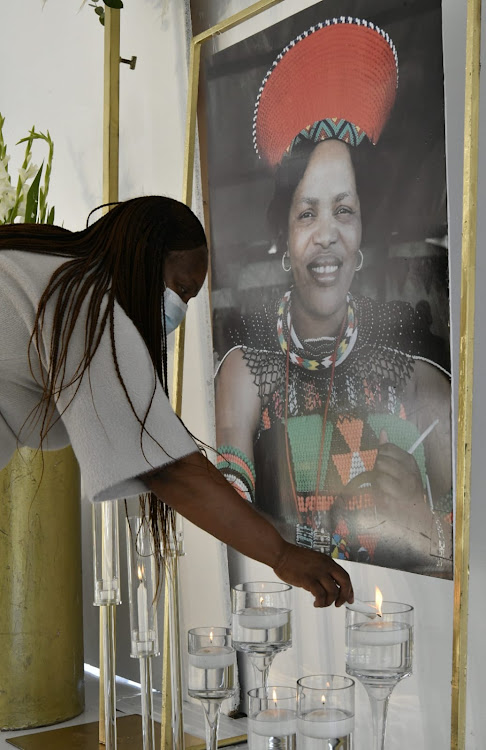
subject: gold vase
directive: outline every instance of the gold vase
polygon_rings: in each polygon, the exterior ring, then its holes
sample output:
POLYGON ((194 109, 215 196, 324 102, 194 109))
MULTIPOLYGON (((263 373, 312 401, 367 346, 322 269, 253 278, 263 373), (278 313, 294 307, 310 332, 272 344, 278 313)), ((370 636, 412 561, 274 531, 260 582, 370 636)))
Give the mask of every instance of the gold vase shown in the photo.
POLYGON ((80 490, 79 470, 72 448, 56 451, 45 451, 43 455, 26 448, 17 451, 8 466, 0 472, 0 730, 16 729, 53 724, 77 715, 84 710, 80 490))

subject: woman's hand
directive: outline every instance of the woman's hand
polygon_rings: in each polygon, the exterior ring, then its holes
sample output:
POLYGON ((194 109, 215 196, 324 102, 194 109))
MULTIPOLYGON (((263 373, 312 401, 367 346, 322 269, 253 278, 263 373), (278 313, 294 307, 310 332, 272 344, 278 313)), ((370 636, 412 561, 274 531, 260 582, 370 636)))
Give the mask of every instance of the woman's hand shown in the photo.
POLYGON ((287 543, 273 571, 285 582, 297 587, 301 587, 310 592, 315 598, 314 607, 327 607, 334 603, 338 607, 347 602, 353 603, 354 598, 353 589, 349 576, 345 570, 333 561, 331 557, 318 552, 287 543))

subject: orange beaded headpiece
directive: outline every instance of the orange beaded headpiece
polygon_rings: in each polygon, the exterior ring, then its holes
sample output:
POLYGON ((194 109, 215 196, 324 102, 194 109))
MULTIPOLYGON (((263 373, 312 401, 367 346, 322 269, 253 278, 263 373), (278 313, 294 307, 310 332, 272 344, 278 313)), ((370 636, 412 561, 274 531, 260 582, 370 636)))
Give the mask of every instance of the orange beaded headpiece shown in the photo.
POLYGON ((368 21, 343 16, 317 24, 297 37, 280 53, 262 82, 256 102, 253 124, 253 141, 257 153, 272 166, 276 166, 298 141, 305 139, 317 142, 326 138, 338 138, 356 146, 366 136, 373 144, 377 142, 394 103, 398 81, 398 59, 394 44, 387 33, 368 21))

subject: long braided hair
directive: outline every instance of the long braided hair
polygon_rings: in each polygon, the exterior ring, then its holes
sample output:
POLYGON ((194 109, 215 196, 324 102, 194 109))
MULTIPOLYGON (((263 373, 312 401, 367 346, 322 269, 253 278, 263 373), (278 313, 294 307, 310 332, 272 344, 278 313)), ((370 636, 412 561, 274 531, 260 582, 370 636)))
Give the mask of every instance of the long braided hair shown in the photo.
MULTIPOLYGON (((140 419, 132 405, 118 366, 114 333, 114 304, 118 303, 137 328, 149 351, 155 372, 167 395, 167 340, 163 305, 164 295, 164 266, 168 254, 207 246, 202 224, 186 205, 169 197, 147 196, 120 202, 97 221, 82 231, 72 232, 57 226, 32 224, 4 225, 0 227, 0 249, 18 249, 34 253, 66 257, 66 261, 53 273, 40 300, 30 341, 29 362, 32 370, 30 353, 33 345, 40 352, 43 321, 48 303, 54 297, 55 310, 48 371, 42 375, 43 394, 39 406, 41 447, 52 424, 55 413, 55 398, 62 389, 79 382, 90 365, 107 324, 110 334, 112 353, 118 377, 140 426, 140 442, 141 446, 150 404, 145 415, 140 419), (70 382, 65 382, 65 372, 70 340, 83 303, 87 298, 88 302, 84 355, 70 382)), ((175 542, 175 512, 151 493, 140 496, 142 513, 149 524, 153 537, 157 568, 159 573, 166 553, 175 542)))

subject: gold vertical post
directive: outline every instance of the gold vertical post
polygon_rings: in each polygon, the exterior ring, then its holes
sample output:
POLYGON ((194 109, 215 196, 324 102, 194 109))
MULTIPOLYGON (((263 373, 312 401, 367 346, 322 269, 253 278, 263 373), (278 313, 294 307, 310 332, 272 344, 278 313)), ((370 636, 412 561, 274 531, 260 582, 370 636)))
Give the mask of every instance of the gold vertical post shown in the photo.
POLYGON ((118 201, 119 183, 119 80, 120 50, 120 11, 106 7, 105 14, 104 39, 104 105, 103 128, 103 203, 118 201))
MULTIPOLYGON (((119 183, 119 76, 120 54, 120 11, 106 7, 105 14, 104 37, 104 94, 103 117, 103 204, 118 201, 119 183)), ((102 634, 104 630, 107 613, 104 606, 99 606, 99 615, 100 634, 99 643, 99 667, 100 671, 99 686, 99 740, 100 744, 106 744, 105 728, 104 675, 103 665, 104 659, 102 634)), ((116 610, 113 606, 113 618, 116 626, 116 610)))
POLYGON ((453 640, 453 655, 451 721, 451 750, 465 750, 467 670, 469 554, 471 483, 471 451, 474 349, 474 329, 476 253, 478 170, 479 106, 481 19, 481 0, 467 0, 467 39, 466 62, 463 193, 461 300, 459 398, 457 449, 457 486, 456 499, 453 640))

